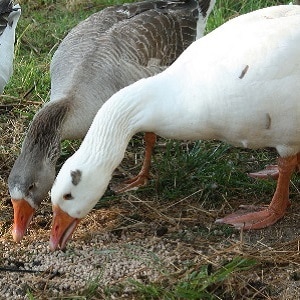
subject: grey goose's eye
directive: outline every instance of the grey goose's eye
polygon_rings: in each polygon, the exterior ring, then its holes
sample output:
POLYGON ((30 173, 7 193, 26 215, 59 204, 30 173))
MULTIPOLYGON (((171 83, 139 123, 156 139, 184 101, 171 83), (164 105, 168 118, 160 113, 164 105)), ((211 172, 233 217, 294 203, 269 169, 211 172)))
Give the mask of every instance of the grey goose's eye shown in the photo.
POLYGON ((35 183, 32 183, 28 188, 28 190, 29 192, 33 190, 35 187, 35 183))
POLYGON ((63 199, 66 200, 72 200, 73 198, 72 194, 70 193, 63 195, 63 199))

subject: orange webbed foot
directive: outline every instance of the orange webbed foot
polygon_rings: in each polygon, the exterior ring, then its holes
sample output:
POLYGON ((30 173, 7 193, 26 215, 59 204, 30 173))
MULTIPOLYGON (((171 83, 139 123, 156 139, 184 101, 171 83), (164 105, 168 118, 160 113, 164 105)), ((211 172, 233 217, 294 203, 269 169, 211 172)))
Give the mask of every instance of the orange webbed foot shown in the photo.
POLYGON ((248 174, 249 177, 261 179, 269 179, 271 178, 277 180, 279 176, 279 170, 277 165, 267 165, 266 168, 260 171, 251 173, 248 174))
POLYGON ((139 187, 146 186, 148 182, 149 176, 148 174, 138 174, 138 175, 132 178, 125 181, 125 186, 115 191, 117 193, 121 193, 133 190, 137 190, 139 187))
POLYGON ((240 229, 260 229, 271 225, 275 223, 284 216, 287 209, 290 204, 289 197, 289 182, 292 174, 294 170, 298 163, 298 155, 293 155, 293 156, 282 158, 281 156, 278 160, 278 177, 276 189, 275 193, 269 206, 265 207, 258 208, 254 206, 242 206, 244 209, 244 211, 239 211, 216 221, 218 223, 223 223, 232 225, 240 229))
POLYGON ((282 218, 285 214, 287 208, 283 208, 279 210, 276 210, 269 206, 268 207, 264 206, 258 207, 260 206, 248 205, 242 205, 240 210, 229 215, 221 219, 217 219, 215 223, 227 224, 232 225, 236 228, 245 230, 256 229, 261 229, 272 225, 282 218))

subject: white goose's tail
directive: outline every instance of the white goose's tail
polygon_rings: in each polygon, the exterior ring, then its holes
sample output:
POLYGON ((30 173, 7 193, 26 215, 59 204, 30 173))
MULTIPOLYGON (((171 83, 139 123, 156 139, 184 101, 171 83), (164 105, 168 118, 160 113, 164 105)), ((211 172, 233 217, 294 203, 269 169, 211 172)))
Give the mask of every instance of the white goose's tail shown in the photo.
POLYGON ((21 7, 17 4, 13 6, 13 2, 10 0, 0 0, 0 94, 2 94, 4 88, 12 74, 13 70, 14 45, 15 39, 15 31, 21 12, 21 7))

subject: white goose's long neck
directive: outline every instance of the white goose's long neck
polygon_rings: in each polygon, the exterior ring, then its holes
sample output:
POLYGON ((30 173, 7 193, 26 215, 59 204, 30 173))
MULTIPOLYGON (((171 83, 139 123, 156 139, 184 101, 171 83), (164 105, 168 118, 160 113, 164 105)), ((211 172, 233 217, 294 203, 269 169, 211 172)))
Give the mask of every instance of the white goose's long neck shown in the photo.
POLYGON ((121 90, 110 98, 102 107, 98 112, 80 148, 80 153, 82 153, 87 163, 90 163, 94 165, 98 163, 108 172, 112 172, 120 163, 123 158, 126 148, 131 137, 136 133, 143 130, 143 125, 149 113, 149 107, 147 107, 147 93, 143 84, 145 80, 140 80, 140 81, 132 85, 121 90))

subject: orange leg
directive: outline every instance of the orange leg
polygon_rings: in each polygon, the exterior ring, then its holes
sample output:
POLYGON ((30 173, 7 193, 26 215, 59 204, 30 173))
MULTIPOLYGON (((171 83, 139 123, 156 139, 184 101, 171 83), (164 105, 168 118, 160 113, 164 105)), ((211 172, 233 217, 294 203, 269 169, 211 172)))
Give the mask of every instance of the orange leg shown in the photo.
POLYGON ((143 163, 141 170, 138 175, 133 178, 130 179, 125 182, 127 184, 125 187, 118 190, 115 192, 120 193, 136 189, 141 186, 145 186, 147 183, 150 176, 149 174, 151 163, 151 158, 153 150, 156 140, 156 136, 154 133, 148 132, 144 134, 145 146, 145 155, 143 163))
POLYGON ((278 159, 278 170, 279 174, 275 193, 271 202, 267 208, 262 207, 248 206, 241 206, 247 210, 242 212, 237 212, 227 216, 222 219, 215 220, 217 223, 221 223, 230 224, 240 229, 259 229, 270 226, 276 222, 283 217, 287 209, 290 204, 289 197, 289 183, 293 172, 298 164, 299 154, 290 157, 278 159))

